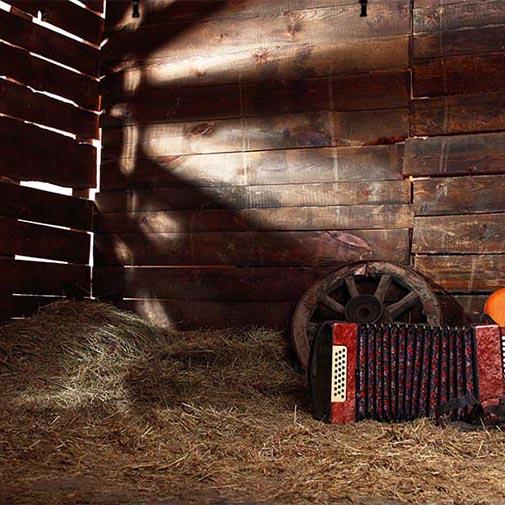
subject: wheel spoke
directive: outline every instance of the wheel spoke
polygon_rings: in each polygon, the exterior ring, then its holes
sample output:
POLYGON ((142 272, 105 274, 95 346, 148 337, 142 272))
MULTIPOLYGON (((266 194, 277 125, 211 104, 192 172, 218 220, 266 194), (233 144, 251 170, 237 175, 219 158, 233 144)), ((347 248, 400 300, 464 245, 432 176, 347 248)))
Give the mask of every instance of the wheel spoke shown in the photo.
POLYGON ((337 313, 344 313, 344 306, 332 298, 327 294, 322 298, 321 303, 322 303, 333 311, 337 313))
POLYGON ((351 297, 353 298, 359 295, 359 293, 355 280, 355 279, 352 275, 350 276, 346 276, 344 279, 347 289, 351 297))
POLYGON ((387 306, 388 311, 393 319, 406 310, 414 305, 417 301, 419 297, 415 292, 410 292, 405 296, 397 302, 387 306))
POLYGON ((391 285, 391 281, 392 281, 391 275, 387 274, 383 274, 381 278, 374 294, 375 297, 382 303, 384 302, 385 298, 386 295, 391 285))

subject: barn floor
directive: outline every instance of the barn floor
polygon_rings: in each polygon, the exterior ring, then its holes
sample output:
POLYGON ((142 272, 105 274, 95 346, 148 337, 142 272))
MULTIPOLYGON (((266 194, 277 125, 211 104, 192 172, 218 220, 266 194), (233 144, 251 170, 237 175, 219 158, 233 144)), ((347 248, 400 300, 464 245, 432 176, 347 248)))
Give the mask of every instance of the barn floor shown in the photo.
POLYGON ((415 502, 477 503, 505 501, 505 434, 498 430, 462 432, 454 427, 441 428, 427 421, 395 425, 365 423, 336 428, 311 419, 303 377, 294 371, 284 338, 266 330, 213 332, 169 333, 101 304, 69 302, 51 305, 32 319, 0 326, 0 387, 3 399, 0 420, 0 504, 35 503, 193 503, 258 502, 294 503, 387 500, 415 502))

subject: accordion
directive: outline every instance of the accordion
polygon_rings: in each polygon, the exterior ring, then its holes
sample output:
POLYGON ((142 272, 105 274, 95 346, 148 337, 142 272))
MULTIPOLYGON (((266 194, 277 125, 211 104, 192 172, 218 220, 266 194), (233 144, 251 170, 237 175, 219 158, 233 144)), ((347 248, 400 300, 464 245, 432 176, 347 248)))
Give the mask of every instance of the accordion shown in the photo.
POLYGON ((338 425, 368 419, 390 422, 407 421, 422 417, 435 417, 450 411, 451 420, 466 420, 473 404, 484 410, 496 407, 505 396, 505 329, 495 325, 464 327, 437 327, 415 324, 382 324, 324 323, 320 328, 312 346, 309 371, 309 383, 316 417, 338 425))

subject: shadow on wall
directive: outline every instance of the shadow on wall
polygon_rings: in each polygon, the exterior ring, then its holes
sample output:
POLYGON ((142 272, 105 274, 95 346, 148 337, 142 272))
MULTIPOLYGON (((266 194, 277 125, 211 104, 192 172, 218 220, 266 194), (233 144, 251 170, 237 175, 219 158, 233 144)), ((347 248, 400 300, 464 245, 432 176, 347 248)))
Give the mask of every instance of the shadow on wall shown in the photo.
MULTIPOLYGON (((145 13, 135 27, 113 34, 104 49, 106 71, 111 72, 104 80, 104 147, 102 157, 102 184, 104 189, 165 190, 124 194, 124 212, 111 212, 106 191, 100 198, 102 213, 98 218, 96 265, 179 266, 198 267, 187 277, 189 298, 192 291, 219 293, 231 302, 236 299, 234 283, 238 280, 219 271, 208 286, 200 273, 206 270, 205 279, 209 279, 209 267, 260 267, 306 266, 314 256, 318 258, 318 268, 307 269, 303 281, 307 287, 327 272, 341 264, 370 258, 373 250, 365 238, 347 232, 326 230, 306 233, 297 228, 294 218, 282 204, 284 196, 265 191, 251 195, 248 167, 261 162, 259 154, 266 142, 273 156, 286 156, 286 147, 333 147, 333 132, 326 122, 328 110, 320 109, 304 114, 301 120, 286 116, 250 118, 246 111, 253 109, 267 115, 269 110, 261 100, 246 101, 240 79, 261 72, 260 79, 279 78, 289 61, 262 62, 256 50, 244 61, 244 55, 223 55, 217 50, 212 61, 177 59, 178 46, 196 44, 205 45, 205 39, 198 38, 206 19, 226 12, 234 2, 197 2, 174 1, 145 13), (272 211, 268 217, 257 208, 267 208, 272 211), (204 64, 207 70, 204 76, 197 70, 204 64), (272 124, 286 119, 287 125, 272 124), (275 215, 276 227, 269 221, 275 215), (168 20, 170 25, 155 26, 168 20)), ((158 278, 153 268, 151 281, 126 295, 138 312, 173 323, 174 316, 168 313, 167 304, 154 302, 170 298, 166 278, 158 278), (140 299, 150 299, 147 305, 140 299)), ((315 68, 304 67, 303 46, 298 53, 286 52, 299 77, 316 75, 315 68)), ((304 103, 318 99, 302 80, 287 99, 294 103, 302 96, 304 103)), ((293 288, 282 273, 269 286, 272 298, 293 288)), ((130 2, 115 5, 114 16, 126 20, 131 16, 130 2)), ((103 299, 119 299, 123 285, 100 290, 103 299)), ((317 220, 319 211, 315 208, 305 219, 317 220)), ((403 138, 381 138, 381 143, 393 143, 403 138)), ((220 314, 208 313, 209 321, 220 320, 220 314)), ((255 292, 250 292, 247 301, 255 301, 255 292)), ((263 96, 261 82, 258 87, 260 100, 263 96)), ((252 276, 261 276, 261 267, 252 276)), ((299 183, 298 193, 303 192, 303 185, 299 183)), ((345 139, 353 146, 354 139, 345 139)))

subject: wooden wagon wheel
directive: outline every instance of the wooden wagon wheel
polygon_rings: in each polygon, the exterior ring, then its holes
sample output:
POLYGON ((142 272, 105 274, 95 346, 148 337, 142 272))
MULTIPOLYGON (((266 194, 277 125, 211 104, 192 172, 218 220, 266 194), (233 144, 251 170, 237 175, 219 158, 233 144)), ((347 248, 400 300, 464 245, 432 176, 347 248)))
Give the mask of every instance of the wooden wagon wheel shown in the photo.
POLYGON ((320 322, 331 320, 361 323, 390 322, 441 324, 441 310, 438 300, 425 280, 412 269, 384 262, 366 262, 346 266, 331 273, 317 282, 305 292, 297 304, 292 321, 291 335, 296 353, 303 368, 307 369, 311 343, 320 322))

